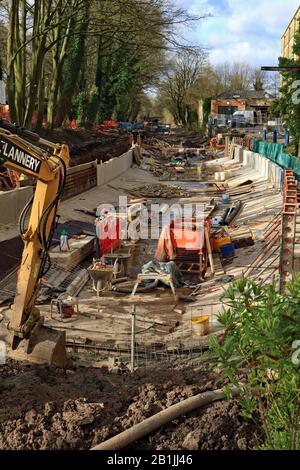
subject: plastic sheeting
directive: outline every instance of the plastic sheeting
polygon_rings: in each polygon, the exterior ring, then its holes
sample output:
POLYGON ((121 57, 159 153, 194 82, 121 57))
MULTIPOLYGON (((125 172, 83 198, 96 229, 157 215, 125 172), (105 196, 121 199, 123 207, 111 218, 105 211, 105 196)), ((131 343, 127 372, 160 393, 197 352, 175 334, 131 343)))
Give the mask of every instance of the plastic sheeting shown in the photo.
POLYGON ((284 152, 284 145, 267 142, 262 142, 252 139, 252 151, 259 154, 264 156, 284 169, 293 169, 296 178, 300 183, 300 159, 294 156, 288 154, 284 152))

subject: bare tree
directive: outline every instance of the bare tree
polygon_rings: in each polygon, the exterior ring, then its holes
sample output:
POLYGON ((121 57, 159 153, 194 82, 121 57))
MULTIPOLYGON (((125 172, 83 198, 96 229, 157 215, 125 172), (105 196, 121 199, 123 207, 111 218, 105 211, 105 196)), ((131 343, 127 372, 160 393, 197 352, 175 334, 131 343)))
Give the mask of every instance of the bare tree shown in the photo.
POLYGON ((281 83, 281 81, 280 74, 277 72, 270 72, 267 76, 267 88, 270 93, 276 98, 280 97, 279 96, 279 91, 281 83))
POLYGON ((227 62, 220 65, 215 68, 220 87, 224 89, 221 91, 238 90, 244 90, 251 89, 253 85, 253 68, 249 64, 243 63, 235 63, 231 64, 227 62))
POLYGON ((176 123, 185 126, 189 123, 193 110, 191 105, 190 94, 193 88, 197 83, 201 76, 203 69, 207 64, 207 59, 205 53, 200 50, 182 50, 170 63, 170 65, 162 84, 162 93, 165 98, 167 103, 176 123))
POLYGON ((253 72, 253 86, 254 90, 258 91, 265 90, 267 86, 267 79, 268 81, 267 73, 259 68, 255 68, 253 72))

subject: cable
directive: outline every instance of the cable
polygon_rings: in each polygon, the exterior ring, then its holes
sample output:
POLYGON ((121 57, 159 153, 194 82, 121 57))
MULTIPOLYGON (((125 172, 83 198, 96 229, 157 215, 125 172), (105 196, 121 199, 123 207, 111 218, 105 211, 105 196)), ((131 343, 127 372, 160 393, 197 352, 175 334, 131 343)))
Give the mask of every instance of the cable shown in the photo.
POLYGON ((57 156, 61 163, 59 189, 57 195, 44 212, 41 218, 40 223, 38 229, 38 235, 42 245, 44 253, 42 260, 39 274, 39 278, 45 275, 49 270, 51 266, 51 260, 49 255, 49 251, 51 244, 52 238, 57 220, 56 219, 56 215, 59 201, 61 198, 64 191, 66 181, 67 171, 65 163, 61 157, 57 156), (53 221, 48 237, 46 232, 48 220, 53 210, 54 210, 54 214, 53 221), (49 265, 46 268, 46 263, 49 265))
MULTIPOLYGON (((49 251, 56 222, 56 213, 59 201, 63 193, 65 185, 66 179, 67 169, 65 163, 60 156, 56 156, 61 162, 59 187, 57 195, 54 199, 45 210, 42 215, 37 230, 38 237, 40 242, 42 246, 43 253, 41 261, 39 272, 37 277, 37 281, 38 281, 47 274, 51 267, 51 261, 49 251), (56 211, 55 212, 49 234, 47 240, 47 232, 46 234, 47 224, 52 210, 56 211)), ((37 291, 39 283, 37 282, 36 287, 33 292, 29 303, 35 295, 37 291)))
POLYGON ((25 221, 28 214, 29 210, 32 206, 34 198, 34 196, 31 197, 31 198, 25 206, 22 211, 19 217, 18 222, 19 232, 22 239, 25 244, 25 242, 23 237, 26 230, 25 225, 25 221))

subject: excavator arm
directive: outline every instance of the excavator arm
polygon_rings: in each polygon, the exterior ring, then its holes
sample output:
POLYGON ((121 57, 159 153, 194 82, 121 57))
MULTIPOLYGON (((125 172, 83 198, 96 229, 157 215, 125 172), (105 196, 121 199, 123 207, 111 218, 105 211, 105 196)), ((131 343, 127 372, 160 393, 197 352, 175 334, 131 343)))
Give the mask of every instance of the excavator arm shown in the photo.
POLYGON ((65 145, 57 145, 42 139, 36 134, 0 120, 0 164, 4 166, 37 179, 36 189, 33 197, 25 207, 20 217, 19 222, 20 233, 24 242, 24 247, 20 269, 18 275, 16 294, 11 310, 9 328, 12 334, 11 345, 12 352, 16 351, 15 357, 28 359, 34 362, 47 362, 59 365, 66 361, 63 359, 65 347, 60 333, 42 327, 43 319, 35 305, 42 278, 46 273, 50 265, 49 251, 55 225, 58 205, 63 193, 66 177, 66 172, 69 165, 69 148, 65 145), (24 225, 31 208, 28 226, 24 225), (19 356, 16 352, 22 350, 19 356))

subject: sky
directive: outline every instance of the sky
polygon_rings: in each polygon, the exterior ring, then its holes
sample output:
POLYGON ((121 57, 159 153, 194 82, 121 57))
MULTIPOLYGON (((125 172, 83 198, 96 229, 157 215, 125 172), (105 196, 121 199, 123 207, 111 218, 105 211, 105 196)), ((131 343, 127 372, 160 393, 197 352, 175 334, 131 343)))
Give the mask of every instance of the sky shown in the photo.
POLYGON ((219 64, 225 62, 246 62, 254 66, 271 65, 278 65, 278 58, 280 54, 280 43, 281 37, 300 4, 299 0, 176 0, 177 4, 195 14, 210 14, 214 16, 201 21, 197 27, 194 26, 184 33, 188 40, 201 46, 208 50, 211 64, 219 64))

